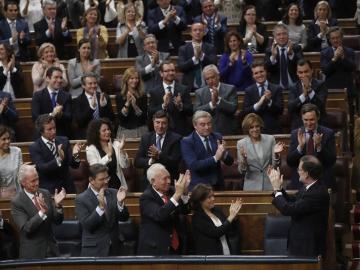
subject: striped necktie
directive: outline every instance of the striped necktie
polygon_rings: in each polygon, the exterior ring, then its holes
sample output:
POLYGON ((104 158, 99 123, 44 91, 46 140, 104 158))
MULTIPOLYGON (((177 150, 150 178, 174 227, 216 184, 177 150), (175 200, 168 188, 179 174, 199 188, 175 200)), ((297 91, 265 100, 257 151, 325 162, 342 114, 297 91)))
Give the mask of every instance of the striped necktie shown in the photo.
POLYGON ((50 141, 47 142, 47 143, 50 150, 55 158, 57 158, 57 153, 55 145, 56 144, 50 141))

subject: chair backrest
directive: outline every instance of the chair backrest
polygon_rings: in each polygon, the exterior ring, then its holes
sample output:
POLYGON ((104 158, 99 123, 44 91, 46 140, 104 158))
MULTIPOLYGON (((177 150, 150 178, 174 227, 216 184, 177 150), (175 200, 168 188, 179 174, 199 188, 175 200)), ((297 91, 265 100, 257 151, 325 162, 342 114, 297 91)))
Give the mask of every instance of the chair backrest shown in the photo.
POLYGON ((119 233, 120 246, 120 250, 118 255, 123 256, 127 256, 136 255, 137 246, 138 238, 138 226, 134 223, 132 219, 129 218, 127 221, 123 222, 119 221, 118 223, 119 233))
POLYGON ((265 255, 287 255, 287 242, 288 232, 290 225, 291 218, 287 216, 277 215, 267 215, 265 219, 264 240, 264 251, 265 255))
POLYGON ((78 220, 65 220, 60 224, 54 226, 54 234, 56 239, 58 243, 60 254, 62 256, 80 256, 81 248, 81 240, 82 232, 80 224, 78 220))

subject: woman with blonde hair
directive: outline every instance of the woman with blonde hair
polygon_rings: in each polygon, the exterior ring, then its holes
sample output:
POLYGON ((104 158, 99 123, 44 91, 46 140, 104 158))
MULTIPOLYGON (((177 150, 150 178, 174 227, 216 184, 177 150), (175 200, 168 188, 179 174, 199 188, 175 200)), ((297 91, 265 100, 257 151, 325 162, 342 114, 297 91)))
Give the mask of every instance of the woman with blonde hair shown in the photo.
POLYGON ((308 26, 308 30, 307 34, 308 38, 308 50, 313 51, 320 51, 330 46, 327 39, 326 35, 329 28, 338 24, 336 19, 332 18, 331 7, 327 1, 319 1, 316 5, 314 11, 314 19, 308 26))
POLYGON ((131 67, 125 71, 123 76, 121 88, 121 92, 116 95, 116 101, 119 120, 120 124, 118 130, 117 137, 120 137, 122 133, 127 137, 139 137, 147 132, 147 128, 146 124, 147 118, 147 96, 144 91, 142 81, 141 81, 139 72, 135 68, 131 67))
POLYGON ((38 57, 38 61, 33 64, 32 71, 32 79, 34 87, 34 92, 44 89, 47 85, 46 80, 46 71, 51 67, 59 67, 62 71, 63 79, 62 83, 62 87, 66 87, 68 84, 68 82, 64 65, 60 63, 58 58, 57 58, 55 46, 51 43, 43 43, 39 48, 37 53, 38 57))
POLYGON ((145 37, 146 33, 146 27, 145 23, 141 21, 141 17, 138 13, 133 3, 129 3, 124 6, 123 10, 124 14, 125 22, 123 23, 119 22, 116 32, 116 43, 119 44, 118 58, 131 58, 136 57, 144 53, 143 47, 144 47, 143 41, 145 37))
POLYGON ((243 190, 256 190, 260 191, 265 190, 272 190, 272 186, 269 180, 267 173, 269 166, 276 167, 280 165, 280 154, 284 148, 284 144, 281 142, 276 143, 274 136, 260 133, 264 125, 263 121, 260 116, 254 113, 249 113, 243 120, 242 125, 243 133, 249 135, 237 142, 238 167, 239 173, 245 176, 243 190))
POLYGON ((83 28, 79 28, 77 31, 77 44, 81 39, 85 38, 90 40, 91 50, 91 58, 96 59, 103 59, 108 58, 107 46, 108 42, 108 32, 105 26, 100 24, 101 16, 99 10, 95 7, 89 7, 85 12, 83 18, 83 28))
POLYGON ((124 14, 125 5, 129 4, 133 4, 135 7, 136 13, 140 15, 139 16, 137 19, 137 23, 139 20, 140 22, 143 21, 144 11, 144 5, 142 0, 121 0, 117 1, 117 6, 118 22, 120 23, 124 23, 125 21, 125 12, 124 14))

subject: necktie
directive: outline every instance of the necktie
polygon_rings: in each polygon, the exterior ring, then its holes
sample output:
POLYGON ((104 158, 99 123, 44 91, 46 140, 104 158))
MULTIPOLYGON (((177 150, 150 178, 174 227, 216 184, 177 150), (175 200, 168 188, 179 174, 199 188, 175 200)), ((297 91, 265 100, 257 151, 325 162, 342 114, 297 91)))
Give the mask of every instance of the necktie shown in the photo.
POLYGON ((47 143, 49 147, 50 150, 55 158, 57 157, 57 153, 55 145, 56 144, 50 141, 47 142, 47 143))
MULTIPOLYGON (((11 21, 9 25, 10 26, 11 34, 12 36, 17 33, 16 26, 16 21, 11 21)), ((14 50, 15 55, 17 55, 19 50, 18 43, 19 42, 14 42, 12 45, 12 46, 14 50)))
POLYGON ((287 60, 285 55, 286 51, 285 53, 286 48, 282 47, 284 48, 281 48, 280 65, 280 69, 281 83, 284 88, 288 88, 288 65, 287 60))
POLYGON ((214 19, 212 17, 208 17, 207 22, 208 20, 208 27, 209 35, 209 39, 210 43, 214 45, 214 35, 215 31, 214 26, 214 19))
POLYGON ((54 92, 51 92, 51 99, 52 107, 55 108, 56 106, 56 98, 57 94, 56 91, 52 91, 54 92))
POLYGON ((96 102, 95 112, 94 110, 93 115, 93 119, 97 119, 96 120, 100 118, 100 114, 99 109, 98 102, 96 102))
POLYGON ((264 85, 262 85, 264 84, 260 85, 260 97, 262 97, 264 95, 265 89, 264 85))
POLYGON ((33 202, 39 212, 41 209, 40 205, 36 196, 34 194, 33 198, 33 202))
POLYGON ((313 135, 313 131, 309 131, 308 134, 309 136, 306 149, 306 153, 309 155, 313 155, 314 153, 314 144, 313 135))
POLYGON ((206 150, 209 155, 212 155, 212 151, 210 145, 209 139, 207 136, 204 140, 205 142, 206 150))
POLYGON ((163 136, 162 135, 158 135, 156 141, 156 146, 159 151, 161 151, 161 141, 163 136))
POLYGON ((172 88, 171 86, 167 86, 167 89, 170 94, 173 95, 172 88))
MULTIPOLYGON (((171 247, 176 251, 178 249, 179 245, 179 238, 176 230, 174 226, 173 226, 171 238, 171 247)), ((169 198, 165 195, 162 195, 162 198, 165 204, 167 204, 169 202, 169 198)))

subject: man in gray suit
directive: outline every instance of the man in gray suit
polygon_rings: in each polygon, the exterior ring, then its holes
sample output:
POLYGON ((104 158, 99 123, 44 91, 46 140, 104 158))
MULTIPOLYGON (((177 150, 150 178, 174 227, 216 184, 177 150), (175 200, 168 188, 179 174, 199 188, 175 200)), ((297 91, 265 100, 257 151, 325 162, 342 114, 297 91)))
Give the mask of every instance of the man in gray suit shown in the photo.
POLYGON ((20 167, 19 174, 19 181, 23 188, 14 198, 11 202, 11 208, 12 216, 19 230, 20 242, 19 259, 41 259, 47 257, 59 256, 59 251, 54 236, 52 228, 52 223, 59 224, 63 221, 63 211, 61 203, 66 196, 64 188, 59 192, 55 190, 54 200, 46 189, 39 189, 39 178, 35 167, 25 164, 20 167))
POLYGON ((118 221, 126 221, 129 216, 128 210, 124 203, 126 196, 126 188, 120 186, 119 190, 108 188, 109 177, 106 166, 102 164, 95 164, 89 167, 89 188, 77 196, 75 202, 75 210, 82 227, 82 245, 81 256, 100 256, 119 255, 120 245, 118 235, 118 221))
POLYGON ((170 54, 167 52, 159 52, 157 49, 157 41, 155 35, 149 33, 144 40, 144 54, 137 57, 135 62, 136 68, 141 75, 141 77, 144 83, 144 88, 146 92, 162 84, 162 79, 159 72, 161 63, 165 60, 169 60, 170 54))
POLYGON ((222 134, 223 135, 232 135, 238 133, 238 128, 236 114, 237 108, 238 106, 236 88, 232 85, 220 83, 220 74, 218 68, 212 64, 207 66, 203 70, 203 76, 207 86, 201 88, 195 91, 195 97, 194 112, 200 110, 209 112, 213 116, 214 131, 222 134))

